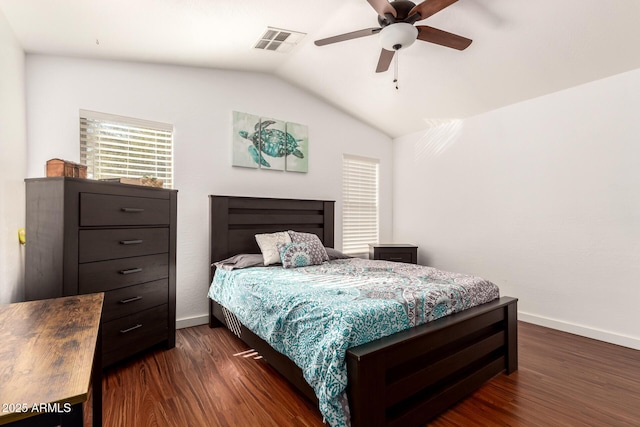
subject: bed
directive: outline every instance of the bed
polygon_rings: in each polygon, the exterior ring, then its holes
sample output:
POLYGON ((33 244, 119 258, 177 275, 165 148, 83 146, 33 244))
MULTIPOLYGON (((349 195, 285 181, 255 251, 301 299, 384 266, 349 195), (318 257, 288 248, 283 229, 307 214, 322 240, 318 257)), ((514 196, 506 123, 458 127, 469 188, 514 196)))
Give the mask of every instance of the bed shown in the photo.
MULTIPOLYGON (((347 392, 352 426, 404 426, 421 425, 446 409, 493 377, 503 372, 509 374, 517 369, 517 299, 508 297, 502 298, 348 349, 345 360, 348 378, 347 392)), ((293 230, 316 234, 327 247, 334 247, 334 202, 328 201, 216 196, 210 196, 210 259, 212 264, 239 253, 260 253, 254 235, 285 230, 293 230)), ((260 354, 308 398, 317 402, 313 389, 307 384, 299 367, 243 325, 236 322, 227 310, 215 301, 210 300, 209 325, 213 327, 225 325, 231 329, 260 354)), ((210 280, 215 272, 212 267, 210 280)))

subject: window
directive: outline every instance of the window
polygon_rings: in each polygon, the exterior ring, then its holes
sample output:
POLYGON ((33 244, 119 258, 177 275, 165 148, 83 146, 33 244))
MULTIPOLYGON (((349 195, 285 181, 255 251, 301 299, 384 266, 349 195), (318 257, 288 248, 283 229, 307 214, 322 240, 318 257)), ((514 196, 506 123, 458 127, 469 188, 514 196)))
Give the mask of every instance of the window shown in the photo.
POLYGON ((165 188, 172 188, 172 143, 173 125, 155 122, 84 110, 80 110, 80 157, 81 163, 87 165, 87 176, 94 179, 117 178, 139 178, 145 176, 151 176, 163 181, 165 188))
POLYGON ((343 253, 355 256, 363 256, 368 253, 368 243, 377 244, 379 223, 378 216, 378 189, 379 161, 375 159, 344 155, 343 160, 343 253))

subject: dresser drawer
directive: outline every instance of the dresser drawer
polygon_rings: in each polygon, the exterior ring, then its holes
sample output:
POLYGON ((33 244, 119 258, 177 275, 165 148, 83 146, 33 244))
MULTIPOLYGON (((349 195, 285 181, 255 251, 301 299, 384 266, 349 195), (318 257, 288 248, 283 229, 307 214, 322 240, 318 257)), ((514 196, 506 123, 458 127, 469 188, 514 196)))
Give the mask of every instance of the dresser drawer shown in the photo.
POLYGON ((396 262, 412 263, 417 264, 417 246, 408 244, 369 244, 369 259, 380 260, 384 260, 396 262))
POLYGON ((168 302, 168 279, 163 279, 155 281, 123 288, 106 292, 105 295, 102 319, 106 322, 142 311, 168 302))
POLYGON ((114 259, 162 253, 167 252, 169 245, 169 228, 138 228, 136 229, 79 230, 79 262, 81 263, 114 259))
POLYGON ((379 259, 382 260, 407 263, 412 263, 413 258, 411 253, 407 252, 403 253, 404 252, 397 252, 393 253, 385 253, 380 255, 379 259))
POLYGON ((162 254, 152 255, 105 261, 95 262, 80 264, 78 268, 79 272, 79 292, 82 294, 113 290, 129 286, 161 279, 168 277, 169 269, 168 263, 169 255, 166 253, 162 254))
POLYGON ((151 198, 88 193, 80 193, 80 226, 109 226, 132 225, 167 225, 170 221, 171 205, 170 200, 151 198))
POLYGON ((168 338, 168 307, 166 304, 161 306, 156 307, 134 314, 108 322, 104 322, 102 326, 103 363, 103 367, 109 365, 128 356, 136 353, 168 338))

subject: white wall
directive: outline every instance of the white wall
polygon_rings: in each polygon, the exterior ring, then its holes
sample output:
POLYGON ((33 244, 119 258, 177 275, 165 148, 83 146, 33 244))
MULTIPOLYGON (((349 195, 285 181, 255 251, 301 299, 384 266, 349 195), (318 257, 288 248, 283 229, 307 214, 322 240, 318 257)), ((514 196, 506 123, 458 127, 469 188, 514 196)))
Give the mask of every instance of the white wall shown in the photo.
POLYGON ((394 149, 394 237, 396 241, 409 241, 419 245, 419 262, 444 269, 480 275, 499 284, 503 295, 519 297, 520 319, 614 343, 640 349, 640 188, 640 95, 640 69, 497 110, 462 121, 453 122, 396 139, 394 149))
POLYGON ((175 187, 178 191, 177 296, 177 317, 181 326, 202 322, 207 310, 206 294, 208 286, 208 194, 215 194, 336 200, 336 247, 341 246, 341 165, 343 153, 379 158, 381 167, 381 239, 391 238, 391 188, 392 146, 390 138, 277 78, 263 74, 107 61, 96 61, 34 55, 27 55, 28 136, 28 177, 43 176, 45 161, 55 157, 79 162, 78 109, 85 109, 174 124, 175 187), (232 110, 309 125, 309 173, 301 174, 231 167, 232 110))
POLYGON ((25 215, 24 180, 26 173, 26 150, 25 83, 24 79, 25 55, 1 11, 0 12, 0 304, 21 301, 24 297, 24 248, 19 245, 17 234, 18 228, 24 227, 25 215))

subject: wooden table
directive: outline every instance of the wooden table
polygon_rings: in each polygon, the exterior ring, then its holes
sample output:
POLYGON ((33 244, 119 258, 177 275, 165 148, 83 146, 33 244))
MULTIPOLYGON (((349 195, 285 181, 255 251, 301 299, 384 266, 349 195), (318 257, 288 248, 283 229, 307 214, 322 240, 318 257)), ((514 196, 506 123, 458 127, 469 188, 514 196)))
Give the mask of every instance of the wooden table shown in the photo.
POLYGON ((98 293, 51 299, 0 305, 0 425, 11 423, 12 426, 83 426, 83 402, 88 400, 90 386, 92 386, 92 418, 94 427, 102 426, 102 385, 100 324, 104 294, 98 293))

